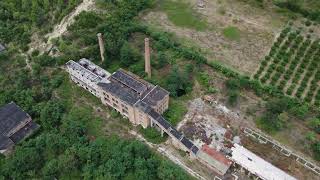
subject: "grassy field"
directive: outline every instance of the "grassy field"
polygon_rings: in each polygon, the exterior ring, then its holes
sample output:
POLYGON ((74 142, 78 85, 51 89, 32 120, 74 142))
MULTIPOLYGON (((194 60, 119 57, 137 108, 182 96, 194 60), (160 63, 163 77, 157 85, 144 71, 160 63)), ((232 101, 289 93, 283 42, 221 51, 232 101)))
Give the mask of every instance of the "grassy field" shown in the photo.
POLYGON ((167 15, 170 21, 176 25, 176 26, 188 28, 195 29, 199 31, 203 31, 207 29, 208 25, 206 21, 200 18, 200 14, 199 14, 193 10, 190 4, 181 0, 177 1, 168 0, 164 0, 161 4, 161 8, 167 15))
POLYGON ((231 27, 227 27, 223 29, 223 34, 227 39, 232 40, 239 40, 241 36, 240 31, 237 27, 229 26, 231 27))

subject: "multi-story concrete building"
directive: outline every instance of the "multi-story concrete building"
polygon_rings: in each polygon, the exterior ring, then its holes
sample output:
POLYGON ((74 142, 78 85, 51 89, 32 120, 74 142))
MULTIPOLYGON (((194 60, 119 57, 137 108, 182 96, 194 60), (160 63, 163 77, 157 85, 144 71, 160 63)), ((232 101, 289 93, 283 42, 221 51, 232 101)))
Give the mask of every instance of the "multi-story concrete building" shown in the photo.
POLYGON ((145 103, 158 113, 161 114, 168 109, 169 97, 169 93, 165 90, 159 86, 155 86, 147 82, 140 78, 135 75, 120 69, 114 73, 108 78, 109 82, 100 82, 98 83, 100 94, 103 103, 112 107, 124 116, 128 118, 130 122, 136 125, 141 125, 145 128, 151 125, 151 121, 145 113, 141 111, 140 106, 142 102, 145 103))
POLYGON ((108 78, 111 74, 93 63, 87 59, 83 58, 84 59, 80 59, 79 63, 71 60, 65 65, 67 65, 67 69, 70 75, 70 78, 78 85, 82 87, 94 95, 100 98, 100 92, 98 92, 99 89, 97 84, 100 82, 108 82, 108 78))
POLYGON ((87 59, 81 59, 78 63, 71 60, 66 65, 72 80, 77 84, 90 92, 97 97, 101 99, 102 103, 113 108, 135 125, 140 125, 144 128, 157 126, 161 130, 161 134, 166 133, 173 139, 173 143, 182 150, 187 151, 195 155, 198 153, 199 149, 191 141, 178 131, 160 115, 168 109, 169 101, 169 92, 157 85, 154 85, 127 71, 120 69, 112 74, 95 65, 87 59))

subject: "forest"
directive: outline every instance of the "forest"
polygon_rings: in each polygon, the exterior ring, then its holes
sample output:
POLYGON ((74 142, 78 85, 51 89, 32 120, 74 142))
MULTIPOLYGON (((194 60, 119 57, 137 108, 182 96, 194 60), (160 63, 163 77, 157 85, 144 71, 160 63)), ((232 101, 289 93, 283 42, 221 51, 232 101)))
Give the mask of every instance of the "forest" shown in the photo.
MULTIPOLYGON (((7 46, 7 50, 0 54, 0 106, 10 102, 14 101, 33 117, 35 121, 41 125, 41 130, 17 146, 14 154, 7 158, 0 156, 0 179, 52 179, 56 178, 75 179, 192 179, 182 169, 171 162, 158 155, 142 143, 135 140, 119 137, 116 132, 109 136, 103 135, 101 127, 93 127, 92 122, 102 122, 92 112, 91 108, 87 105, 79 106, 73 96, 75 90, 66 73, 59 67, 70 58, 80 57, 84 55, 78 52, 71 52, 77 55, 70 54, 70 44, 64 44, 60 42, 59 48, 66 51, 62 57, 51 57, 46 54, 32 53, 32 71, 26 68, 25 57, 19 54, 20 49, 26 51, 32 33, 37 30, 46 32, 48 27, 57 22, 76 5, 81 1, 50 0, 46 1, 20 1, 6 0, 0 2, 1 9, 0 30, 0 41, 7 46)), ((150 0, 141 0, 133 2, 129 0, 111 2, 107 1, 102 3, 115 9, 106 25, 99 27, 111 39, 108 49, 113 58, 121 58, 121 65, 132 64, 131 60, 136 58, 136 53, 130 51, 130 47, 125 42, 128 37, 133 19, 138 13, 152 4, 150 0)), ((81 29, 91 21, 93 27, 98 24, 94 20, 99 17, 92 13, 85 13, 80 16, 77 21, 70 29, 74 37, 81 36, 81 29)), ((96 99, 77 87, 76 92, 85 94, 86 100, 96 104, 96 99)), ((94 37, 83 37, 85 43, 94 44, 94 37)))

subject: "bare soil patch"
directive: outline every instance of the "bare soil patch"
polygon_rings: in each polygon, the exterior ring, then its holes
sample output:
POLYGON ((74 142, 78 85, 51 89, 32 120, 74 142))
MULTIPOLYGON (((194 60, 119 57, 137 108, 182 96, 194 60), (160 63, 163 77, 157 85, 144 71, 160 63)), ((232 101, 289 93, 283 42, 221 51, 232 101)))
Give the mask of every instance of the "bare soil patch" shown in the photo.
POLYGON ((148 24, 167 31, 175 33, 178 37, 184 39, 191 45, 201 47, 203 52, 205 52, 208 58, 212 60, 218 60, 225 64, 237 69, 246 74, 251 74, 258 68, 260 61, 266 54, 270 48, 274 39, 275 34, 279 32, 284 24, 284 20, 267 10, 252 7, 241 2, 228 0, 224 1, 214 0, 206 1, 206 5, 204 9, 198 9, 196 5, 197 1, 195 0, 183 0, 186 2, 190 3, 190 8, 192 8, 206 20, 208 24, 208 28, 204 31, 198 31, 194 29, 175 26, 169 19, 167 14, 156 8, 156 9, 148 13, 143 17, 144 21, 148 24), (239 31, 239 38, 231 39, 225 36, 223 32, 225 29, 231 27, 237 28, 239 31))

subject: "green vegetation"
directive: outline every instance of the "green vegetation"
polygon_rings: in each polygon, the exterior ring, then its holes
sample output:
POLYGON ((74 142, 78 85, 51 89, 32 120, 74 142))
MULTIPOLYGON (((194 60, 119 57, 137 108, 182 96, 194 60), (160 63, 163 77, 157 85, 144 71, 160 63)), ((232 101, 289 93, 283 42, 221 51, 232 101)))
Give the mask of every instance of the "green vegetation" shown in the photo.
POLYGON ((161 133, 159 133, 159 130, 158 130, 153 127, 149 127, 145 129, 141 127, 139 127, 139 131, 146 139, 147 140, 152 143, 157 144, 159 144, 166 141, 168 136, 165 132, 163 135, 165 136, 161 137, 161 133))
POLYGON ((266 111, 262 117, 258 120, 258 125, 260 125, 260 129, 261 128, 269 132, 275 132, 280 130, 286 127, 288 123, 288 119, 289 119, 287 112, 291 107, 292 109, 292 102, 289 102, 289 99, 285 98, 281 98, 283 99, 274 99, 266 103, 266 111))
POLYGON ((236 27, 227 27, 223 29, 223 34, 227 39, 237 41, 235 40, 239 40, 241 36, 241 34, 240 30, 236 27))
POLYGON ((301 0, 273 0, 275 4, 281 8, 287 9, 288 10, 294 13, 297 13, 303 16, 304 17, 314 21, 320 22, 320 12, 319 10, 320 6, 320 2, 316 0, 307 0, 309 1, 301 0))
POLYGON ((77 5, 82 1, 80 0, 71 0, 67 1, 57 0, 47 0, 41 1, 33 0, 27 1, 5 0, 0 1, 0 38, 4 43, 15 42, 15 45, 21 47, 25 50, 28 49, 27 45, 30 41, 31 34, 37 29, 41 28, 43 33, 50 31, 53 25, 58 22, 67 14, 77 5))
POLYGON ((213 78, 209 76, 210 75, 206 72, 200 72, 202 73, 198 73, 197 79, 201 85, 205 88, 207 94, 208 93, 216 93, 218 90, 215 88, 211 86, 211 82, 213 78))
POLYGON ((165 118, 174 126, 178 124, 178 122, 180 122, 185 114, 187 113, 187 107, 185 103, 184 105, 184 102, 180 100, 172 99, 170 102, 169 107, 170 107, 164 114, 165 118))
POLYGON ((319 104, 320 99, 317 95, 317 87, 320 80, 320 71, 316 68, 320 66, 319 59, 320 52, 319 39, 313 41, 301 35, 299 30, 293 30, 292 27, 288 27, 283 30, 271 49, 268 56, 262 61, 259 69, 254 76, 255 79, 259 79, 263 83, 268 83, 271 85, 276 87, 288 95, 298 97, 296 98, 302 99, 309 103, 319 104), (309 81, 310 87, 308 84, 309 81), (263 72, 265 72, 263 76, 263 72))
POLYGON ((204 31, 208 26, 206 21, 201 18, 199 14, 195 12, 189 4, 185 2, 180 0, 179 1, 167 0, 163 0, 165 1, 161 2, 161 7, 164 12, 168 15, 169 20, 177 26, 195 29, 199 31, 204 31))
MULTIPOLYGON (((13 45, 8 47, 8 51, 0 55, 0 107, 8 102, 14 101, 32 116, 35 121, 41 125, 41 129, 37 134, 18 145, 14 154, 7 158, 0 158, 0 179, 182 179, 191 179, 184 171, 172 163, 158 156, 142 143, 134 140, 125 140, 115 136, 106 136, 102 113, 93 113, 96 107, 100 105, 99 100, 82 89, 71 83, 68 76, 59 66, 63 64, 70 59, 78 59, 82 57, 88 57, 99 58, 96 36, 97 31, 105 31, 105 36, 110 37, 106 47, 110 59, 123 59, 122 63, 107 62, 118 67, 134 63, 126 60, 127 56, 131 56, 131 46, 126 45, 131 31, 130 27, 134 28, 133 19, 140 11, 148 7, 152 2, 148 0, 141 0, 135 1, 123 0, 115 3, 107 2, 111 16, 98 15, 91 12, 81 13, 76 19, 76 23, 69 27, 69 35, 54 41, 61 52, 61 56, 53 58, 35 51, 30 58, 34 71, 30 72, 26 67, 25 58, 19 56, 19 49, 13 45), (100 22, 104 22, 101 26, 97 27, 100 22)), ((25 21, 15 21, 11 26, 18 27, 25 21)), ((67 5, 76 1, 59 1, 58 2, 67 5)), ((119 133, 118 129, 112 126, 113 132, 119 133)), ((9 5, 7 2, 1 2, 0 6, 9 5)), ((28 30, 36 25, 25 26, 28 30)), ((104 64, 105 67, 111 68, 111 64, 104 64)), ((0 33, 4 32, 1 28, 6 27, 1 24, 0 33)), ((17 13, 25 11, 14 9, 17 13)), ((0 36, 1 43, 4 36, 0 36)), ((34 4, 38 1, 29 1, 34 4)), ((59 4, 53 8, 59 8, 59 4)), ((27 44, 27 41, 21 42, 27 44)))

